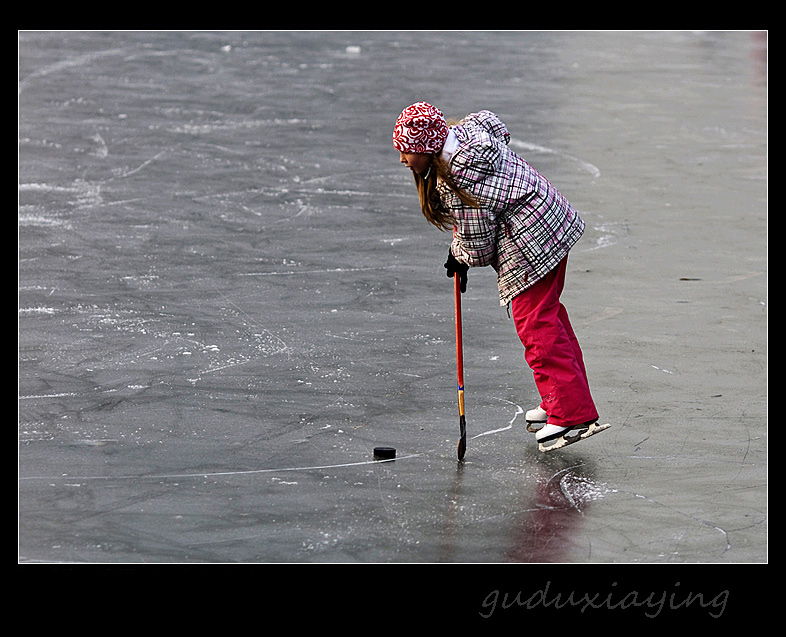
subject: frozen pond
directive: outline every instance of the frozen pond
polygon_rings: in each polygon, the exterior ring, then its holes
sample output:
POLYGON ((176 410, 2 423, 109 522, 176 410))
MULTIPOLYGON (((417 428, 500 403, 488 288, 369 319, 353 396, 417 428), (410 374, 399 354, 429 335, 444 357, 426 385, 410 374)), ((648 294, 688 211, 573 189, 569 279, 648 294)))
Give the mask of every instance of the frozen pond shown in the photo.
POLYGON ((19 41, 18 369, 19 373, 19 561, 29 563, 510 563, 750 564, 767 562, 767 35, 745 32, 436 32, 20 32, 19 41), (456 118, 485 107, 496 112, 511 130, 511 145, 565 193, 587 221, 587 231, 571 255, 564 300, 579 336, 598 408, 611 430, 557 454, 539 454, 522 414, 539 401, 511 321, 497 302, 493 271, 471 271, 463 304, 468 445, 465 461, 457 464, 452 289, 442 267, 449 239, 422 220, 411 178, 391 146, 392 125, 402 108, 422 98, 456 118), (380 444, 397 447, 395 462, 375 462, 371 450, 380 444))

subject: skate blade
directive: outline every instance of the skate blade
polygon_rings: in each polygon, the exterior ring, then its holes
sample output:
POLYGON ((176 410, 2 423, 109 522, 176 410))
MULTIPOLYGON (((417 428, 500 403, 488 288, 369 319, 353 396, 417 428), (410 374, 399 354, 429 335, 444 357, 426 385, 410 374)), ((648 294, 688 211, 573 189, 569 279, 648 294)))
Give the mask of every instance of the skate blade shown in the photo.
POLYGON ((546 443, 539 443, 538 447, 540 451, 545 453, 557 450, 601 432, 611 427, 611 424, 608 423, 600 425, 593 423, 585 429, 568 431, 550 444, 546 443), (574 435, 570 435, 572 432, 574 435))
POLYGON ((538 421, 526 421, 526 427, 527 431, 531 433, 535 433, 541 429, 546 425, 546 422, 538 421))

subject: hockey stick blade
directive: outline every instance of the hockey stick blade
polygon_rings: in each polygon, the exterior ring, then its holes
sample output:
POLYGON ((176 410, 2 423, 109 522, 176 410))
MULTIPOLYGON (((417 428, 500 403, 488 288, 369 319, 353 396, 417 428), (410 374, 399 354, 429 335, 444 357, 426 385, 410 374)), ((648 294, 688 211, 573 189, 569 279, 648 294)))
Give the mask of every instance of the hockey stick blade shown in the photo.
POLYGON ((458 443, 457 450, 458 460, 463 460, 466 450, 466 424, 465 417, 461 415, 460 420, 460 439, 458 443))

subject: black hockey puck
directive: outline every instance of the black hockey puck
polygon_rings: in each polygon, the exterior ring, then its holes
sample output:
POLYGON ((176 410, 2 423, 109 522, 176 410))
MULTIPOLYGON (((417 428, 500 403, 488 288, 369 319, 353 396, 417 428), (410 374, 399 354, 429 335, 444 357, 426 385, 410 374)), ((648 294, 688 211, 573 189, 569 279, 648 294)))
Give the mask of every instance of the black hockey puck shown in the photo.
POLYGON ((394 459, 396 455, 396 449, 392 447, 383 446, 381 447, 374 447, 374 458, 376 459, 383 460, 394 459))

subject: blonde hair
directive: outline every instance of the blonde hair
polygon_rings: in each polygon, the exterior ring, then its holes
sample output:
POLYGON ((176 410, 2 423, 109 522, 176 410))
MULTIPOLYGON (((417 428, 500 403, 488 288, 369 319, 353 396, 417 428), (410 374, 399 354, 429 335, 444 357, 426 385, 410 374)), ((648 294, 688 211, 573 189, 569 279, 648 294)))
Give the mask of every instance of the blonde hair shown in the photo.
POLYGON ((442 205, 436 186, 439 177, 445 184, 459 199, 465 205, 472 207, 479 207, 476 199, 456 186, 450 174, 448 163, 435 153, 432 158, 431 164, 424 175, 413 172, 414 177, 419 196, 422 212, 428 222, 441 230, 446 231, 452 229, 455 223, 455 219, 451 212, 442 205))

